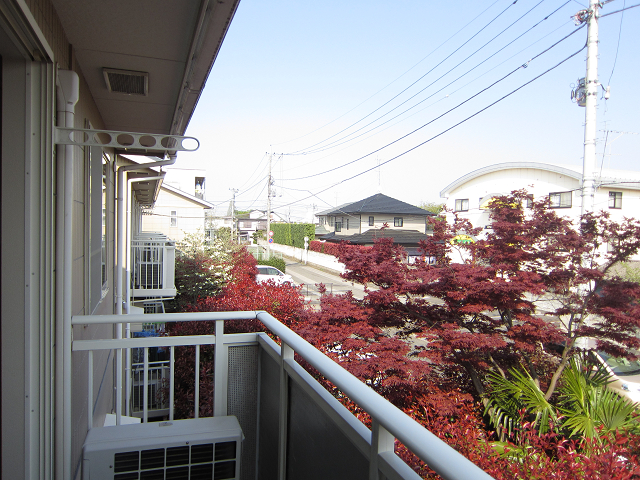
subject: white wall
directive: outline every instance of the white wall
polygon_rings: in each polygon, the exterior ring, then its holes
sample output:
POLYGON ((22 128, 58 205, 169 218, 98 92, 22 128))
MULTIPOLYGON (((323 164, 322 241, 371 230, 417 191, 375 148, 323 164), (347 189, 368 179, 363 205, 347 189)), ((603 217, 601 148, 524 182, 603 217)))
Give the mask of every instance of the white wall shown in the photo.
POLYGON ((205 208, 184 197, 180 196, 161 188, 161 189, 151 215, 143 215, 141 227, 142 231, 158 232, 162 233, 172 240, 179 242, 183 239, 186 233, 194 233, 198 230, 204 233, 205 208), (171 226, 171 211, 177 211, 177 224, 175 227, 171 226))

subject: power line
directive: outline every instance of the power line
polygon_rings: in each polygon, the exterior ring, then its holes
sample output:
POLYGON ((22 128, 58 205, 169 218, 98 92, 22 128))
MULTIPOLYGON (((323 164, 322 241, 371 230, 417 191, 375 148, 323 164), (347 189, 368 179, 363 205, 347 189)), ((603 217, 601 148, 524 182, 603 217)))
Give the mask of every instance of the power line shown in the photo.
POLYGON ((280 145, 301 139, 318 131, 324 128, 350 113, 386 89, 420 64, 461 32, 493 6, 501 0, 495 0, 495 1, 469 22, 430 52, 419 61, 395 79, 348 111, 338 117, 308 133, 290 140, 289 140, 275 144, 276 145, 280 145))
POLYGON ((606 14, 600 15, 600 18, 606 17, 614 14, 623 12, 630 9, 635 8, 640 6, 640 4, 636 4, 616 11, 610 12, 606 14))
POLYGON ((619 33, 617 43, 616 51, 615 55, 612 69, 609 80, 607 84, 608 85, 610 85, 617 61, 620 44, 622 29, 622 25, 624 17, 624 13, 626 2, 626 0, 624 0, 623 3, 623 7, 621 16, 620 20, 619 33))
MULTIPOLYGON (((292 171, 300 168, 304 168, 313 163, 315 163, 341 152, 357 144, 369 139, 378 134, 416 115, 446 99, 498 68, 519 55, 534 45, 540 42, 565 26, 565 24, 574 23, 570 20, 549 33, 523 48, 493 67, 452 91, 443 97, 426 106, 407 117, 393 124, 388 126, 384 129, 377 132, 349 146, 314 160, 312 160, 306 163, 297 163, 284 171, 292 171)), ((282 179, 285 181, 292 181, 298 179, 282 179)), ((373 131, 374 129, 369 130, 373 131)))
MULTIPOLYGON (((421 143, 385 161, 380 164, 338 182, 312 195, 313 196, 320 194, 343 183, 351 180, 369 172, 403 156, 441 136, 451 130, 457 127, 497 104, 520 90, 548 73, 577 55, 585 49, 587 45, 586 44, 580 49, 540 74, 493 102, 457 123, 435 135, 421 143)), ((282 206, 284 207, 312 198, 310 196, 282 206)))
POLYGON ((319 173, 287 180, 299 180, 311 178, 331 172, 347 166, 370 156, 402 140, 415 133, 462 106, 481 94, 503 81, 521 69, 526 68, 530 63, 573 35, 586 25, 582 24, 573 31, 549 47, 533 57, 525 63, 519 66, 504 76, 452 108, 412 131, 385 145, 365 155, 336 167, 319 173))
POLYGON ((450 73, 490 43, 538 6, 543 0, 541 1, 517 20, 470 55, 425 87, 389 111, 357 130, 333 142, 318 149, 305 152, 302 154, 307 154, 318 153, 343 144, 368 133, 378 128, 395 119, 426 101, 478 68, 499 53, 514 43, 568 4, 571 0, 568 0, 562 5, 541 20, 485 59, 452 81, 442 87, 427 97, 398 114, 375 127, 351 139, 335 145, 335 143, 345 139, 363 129, 371 125, 384 117, 420 94, 450 73))
POLYGON ((368 114, 349 126, 322 141, 303 149, 301 149, 295 152, 291 152, 291 154, 297 154, 302 151, 310 149, 338 135, 364 120, 365 119, 388 104, 416 84, 426 76, 451 57, 488 27, 514 5, 516 4, 518 0, 514 0, 513 2, 483 27, 452 52, 423 75, 396 95, 368 114))

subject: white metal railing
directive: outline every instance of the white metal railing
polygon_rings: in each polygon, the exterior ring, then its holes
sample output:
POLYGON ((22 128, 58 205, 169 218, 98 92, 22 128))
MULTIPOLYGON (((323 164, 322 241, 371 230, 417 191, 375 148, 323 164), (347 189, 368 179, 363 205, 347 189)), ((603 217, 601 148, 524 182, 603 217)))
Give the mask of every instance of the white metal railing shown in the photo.
POLYGON ((139 235, 131 241, 131 289, 134 297, 171 296, 175 296, 175 245, 166 238, 156 234, 139 235))
MULTIPOLYGON (((73 316, 72 325, 107 324, 120 324, 124 320, 136 323, 148 322, 215 321, 215 335, 135 338, 73 341, 72 351, 88 351, 89 399, 88 418, 90 426, 93 422, 93 351, 114 350, 119 357, 127 348, 144 348, 143 389, 143 422, 148 419, 148 348, 156 346, 170 347, 169 398, 169 418, 173 420, 174 386, 174 350, 176 346, 195 346, 195 387, 194 398, 196 419, 199 411, 199 354, 201 345, 214 345, 214 387, 213 410, 214 416, 227 415, 228 365, 228 346, 246 344, 273 345, 274 349, 279 349, 265 333, 243 334, 224 334, 224 321, 257 319, 282 341, 279 350, 281 369, 280 393, 279 478, 283 478, 286 470, 287 417, 288 410, 287 381, 296 381, 306 373, 293 357, 295 352, 371 416, 373 429, 369 432, 369 479, 378 479, 383 465, 394 465, 396 474, 400 468, 407 475, 402 478, 419 478, 394 454, 394 439, 398 440, 444 479, 490 479, 490 476, 343 368, 266 312, 256 311, 240 312, 211 312, 135 315, 73 316)), ((332 398, 316 381, 318 397, 332 398)), ((122 407, 119 401, 116 408, 116 423, 121 425, 122 407)), ((366 427, 356 421, 350 424, 358 430, 366 427)), ((121 399, 122 385, 116 384, 117 394, 121 399)))
POLYGON ((147 363, 145 367, 145 362, 137 363, 133 363, 131 367, 131 384, 130 409, 133 414, 144 412, 145 408, 144 400, 146 391, 147 405, 146 411, 153 416, 160 416, 169 413, 169 398, 168 393, 170 385, 171 371, 171 361, 156 361, 147 363), (145 390, 145 373, 147 385, 145 390))

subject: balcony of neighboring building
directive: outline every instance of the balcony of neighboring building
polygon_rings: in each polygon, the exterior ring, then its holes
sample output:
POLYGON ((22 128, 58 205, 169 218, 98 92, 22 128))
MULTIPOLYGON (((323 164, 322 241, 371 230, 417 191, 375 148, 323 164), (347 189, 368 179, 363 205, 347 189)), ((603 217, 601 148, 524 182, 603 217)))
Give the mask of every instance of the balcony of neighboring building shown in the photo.
POLYGON ((144 232, 134 237, 131 243, 131 298, 172 298, 176 296, 175 277, 175 243, 171 241, 164 235, 151 232, 144 232))

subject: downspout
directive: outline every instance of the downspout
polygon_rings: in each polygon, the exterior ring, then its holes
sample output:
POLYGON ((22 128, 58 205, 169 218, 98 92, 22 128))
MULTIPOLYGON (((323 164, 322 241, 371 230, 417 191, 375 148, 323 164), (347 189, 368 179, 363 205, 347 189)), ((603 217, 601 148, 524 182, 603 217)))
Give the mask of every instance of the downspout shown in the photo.
MULTIPOLYGON (((130 314, 130 300, 131 294, 130 290, 131 280, 131 245, 132 233, 131 209, 133 192, 132 191, 132 183, 146 181, 164 179, 164 175, 158 175, 160 176, 144 177, 133 179, 128 179, 127 192, 127 208, 126 263, 126 272, 124 277, 126 281, 124 308, 126 314, 130 314)), ((125 415, 130 416, 131 372, 131 349, 127 349, 125 361, 125 415)), ((131 324, 127 322, 125 328, 125 338, 130 338, 130 332, 131 324)))
MULTIPOLYGON (((142 164, 119 166, 117 173, 117 235, 116 248, 117 252, 116 265, 116 293, 115 298, 117 315, 123 315, 123 271, 125 267, 125 260, 124 255, 126 247, 125 212, 125 172, 130 171, 162 166, 173 165, 176 161, 176 154, 169 154, 169 159, 160 161, 142 164)), ((123 368, 122 349, 118 349, 116 353, 116 425, 121 425, 122 409, 122 378, 123 368)), ((116 339, 122 339, 122 334, 123 324, 119 322, 116 326, 116 339)))
MULTIPOLYGON (((71 355, 72 329, 71 325, 72 307, 72 272, 73 260, 72 253, 73 225, 72 221, 73 205, 73 189, 74 162, 72 146, 58 145, 56 149, 57 166, 56 235, 56 396, 55 406, 56 416, 55 424, 56 430, 55 438, 56 442, 55 465, 56 478, 71 478, 71 424, 72 384, 71 355)), ((75 72, 68 70, 58 70, 56 90, 57 126, 74 128, 75 106, 79 98, 79 77, 75 72)))

